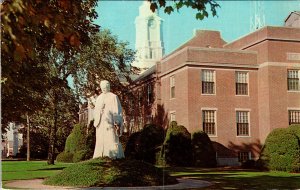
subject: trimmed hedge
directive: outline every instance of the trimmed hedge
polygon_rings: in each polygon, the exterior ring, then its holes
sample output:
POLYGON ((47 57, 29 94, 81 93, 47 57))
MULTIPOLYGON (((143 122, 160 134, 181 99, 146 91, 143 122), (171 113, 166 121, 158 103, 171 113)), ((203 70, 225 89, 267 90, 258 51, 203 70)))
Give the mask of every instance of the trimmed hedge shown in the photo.
POLYGON ((76 151, 81 150, 86 148, 85 142, 86 140, 84 132, 85 127, 83 125, 79 124, 75 124, 75 125, 71 133, 68 137, 66 141, 65 150, 65 152, 75 153, 76 151))
POLYGON ((142 161, 127 159, 117 159, 115 160, 105 157, 103 158, 98 158, 74 164, 64 169, 60 172, 49 178, 45 180, 45 184, 49 185, 62 186, 74 186, 79 188, 86 187, 94 187, 98 186, 105 187, 105 186, 112 187, 125 187, 148 186, 153 186, 174 184, 178 182, 175 177, 171 176, 165 171, 161 168, 158 168, 148 163, 142 161))
POLYGON ((215 167, 217 164, 216 158, 216 154, 211 141, 207 134, 203 131, 199 131, 192 134, 192 139, 193 165, 199 167, 215 167))
POLYGON ((296 135, 295 131, 300 131, 293 128, 281 128, 275 129, 269 134, 267 138, 260 158, 263 163, 265 163, 267 168, 271 170, 276 170, 292 172, 300 171, 300 144, 299 146, 300 138, 296 135))
POLYGON ((294 125, 290 125, 287 129, 289 130, 294 134, 300 139, 300 125, 298 124, 299 125, 295 124, 294 125))
POLYGON ((57 155, 56 159, 58 162, 62 162, 71 163, 73 162, 73 154, 69 152, 61 152, 61 153, 57 155))
POLYGON ((94 150, 95 144, 95 130, 91 123, 88 128, 85 126, 81 124, 76 124, 73 129, 71 133, 68 137, 66 141, 65 148, 64 152, 60 153, 57 157, 57 161, 64 162, 77 162, 85 160, 92 158, 94 150), (87 129, 89 129, 88 133, 87 134, 87 129))
POLYGON ((141 160, 154 164, 156 163, 156 157, 157 147, 161 145, 163 145, 162 144, 164 140, 164 131, 162 127, 154 125, 155 124, 147 124, 149 125, 145 125, 143 129, 139 132, 132 134, 129 139, 126 146, 125 153, 125 157, 132 158, 139 160, 141 160))
POLYGON ((193 164, 192 161, 192 152, 191 139, 191 135, 188 131, 184 126, 179 125, 178 126, 176 121, 172 121, 170 126, 168 128, 159 159, 159 160, 167 165, 172 166, 190 166, 193 164))

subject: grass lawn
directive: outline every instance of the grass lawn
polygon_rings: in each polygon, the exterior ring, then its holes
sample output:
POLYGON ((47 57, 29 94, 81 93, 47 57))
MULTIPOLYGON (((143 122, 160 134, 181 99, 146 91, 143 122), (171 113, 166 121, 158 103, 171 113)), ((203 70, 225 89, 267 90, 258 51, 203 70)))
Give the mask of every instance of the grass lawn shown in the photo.
POLYGON ((289 173, 285 172, 274 172, 276 171, 269 172, 265 172, 250 170, 243 170, 223 169, 219 168, 211 169, 187 168, 169 168, 168 170, 172 176, 180 177, 184 177, 203 180, 208 181, 214 183, 214 185, 203 189, 209 190, 216 189, 270 189, 300 189, 300 173, 296 174, 289 173))
MULTIPOLYGON (((203 189, 205 190, 218 189, 288 189, 300 189, 300 173, 296 174, 289 173, 283 172, 264 172, 249 170, 227 169, 222 169, 218 168, 212 169, 188 168, 181 168, 166 168, 165 170, 169 171, 171 175, 178 177, 184 177, 203 180, 208 181, 214 183, 214 185, 203 189)), ((44 178, 47 177, 52 176, 66 167, 70 166, 72 164, 61 163, 57 163, 51 167, 47 165, 46 161, 32 161, 28 162, 24 161, 2 161, 2 179, 4 183, 11 180, 24 179, 44 178)))
POLYGON ((54 165, 47 165, 47 161, 28 161, 30 162, 24 161, 2 161, 2 180, 5 184, 6 181, 24 179, 28 179, 43 178, 48 177, 53 175, 70 165, 69 163, 57 163, 54 165))

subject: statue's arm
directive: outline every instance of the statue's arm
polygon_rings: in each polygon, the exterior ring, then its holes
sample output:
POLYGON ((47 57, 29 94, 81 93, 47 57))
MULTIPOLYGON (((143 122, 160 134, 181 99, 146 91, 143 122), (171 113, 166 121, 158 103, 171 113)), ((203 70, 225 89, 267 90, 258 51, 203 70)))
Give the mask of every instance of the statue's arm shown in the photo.
POLYGON ((98 126, 100 122, 101 109, 100 102, 100 97, 101 99, 100 95, 95 101, 94 114, 93 113, 94 117, 94 127, 97 127, 98 126))

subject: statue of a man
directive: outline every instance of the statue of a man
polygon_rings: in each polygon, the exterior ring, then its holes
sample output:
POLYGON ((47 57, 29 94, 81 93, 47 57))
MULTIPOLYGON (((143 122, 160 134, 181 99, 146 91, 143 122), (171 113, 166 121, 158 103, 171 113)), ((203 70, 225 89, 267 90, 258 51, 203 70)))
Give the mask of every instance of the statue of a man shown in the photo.
POLYGON ((96 127, 96 141, 94 153, 93 158, 109 156, 107 157, 115 159, 118 158, 125 158, 121 143, 119 141, 119 137, 122 135, 123 129, 122 109, 118 96, 110 92, 110 85, 108 81, 104 80, 100 84, 102 93, 97 97, 94 110, 94 127, 96 127))

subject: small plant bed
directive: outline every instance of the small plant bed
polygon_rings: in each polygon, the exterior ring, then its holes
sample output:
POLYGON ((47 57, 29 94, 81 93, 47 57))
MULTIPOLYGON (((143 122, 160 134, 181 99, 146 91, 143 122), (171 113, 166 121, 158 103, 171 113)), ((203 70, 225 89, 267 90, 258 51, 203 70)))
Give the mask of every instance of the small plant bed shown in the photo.
POLYGON ((48 185, 63 186, 86 187, 99 187, 108 186, 113 187, 120 186, 118 187, 143 186, 153 186, 174 184, 177 183, 176 178, 168 175, 168 173, 163 170, 145 162, 131 159, 126 159, 114 160, 107 158, 99 158, 90 160, 78 163, 66 168, 60 173, 47 179, 44 184, 48 185))

